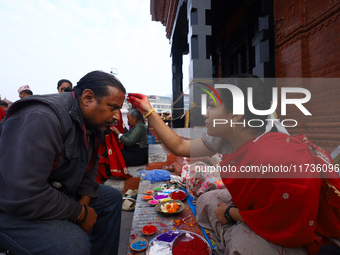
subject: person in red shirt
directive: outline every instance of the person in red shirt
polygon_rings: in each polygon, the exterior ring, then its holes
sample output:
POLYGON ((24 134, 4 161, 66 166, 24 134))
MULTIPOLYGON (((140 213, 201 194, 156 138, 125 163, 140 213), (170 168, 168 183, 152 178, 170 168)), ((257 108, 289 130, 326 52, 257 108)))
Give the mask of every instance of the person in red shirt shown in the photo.
POLYGON ((0 108, 0 122, 4 117, 5 119, 6 114, 5 110, 1 107, 0 108))

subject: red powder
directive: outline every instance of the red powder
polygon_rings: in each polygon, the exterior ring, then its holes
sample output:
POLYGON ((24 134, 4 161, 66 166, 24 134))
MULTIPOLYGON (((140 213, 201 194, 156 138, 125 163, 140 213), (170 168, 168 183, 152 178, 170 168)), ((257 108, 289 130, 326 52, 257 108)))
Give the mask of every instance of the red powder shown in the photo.
POLYGON ((150 195, 146 195, 142 197, 142 198, 146 200, 151 199, 152 199, 152 196, 150 195))
POLYGON ((134 234, 129 237, 132 239, 132 240, 136 238, 134 234))
POLYGON ((163 227, 167 227, 167 225, 162 223, 159 224, 163 227))
POLYGON ((174 191, 176 192, 172 192, 170 195, 171 198, 175 200, 182 200, 186 198, 186 194, 182 191, 174 191))
POLYGON ((147 225, 142 228, 142 232, 146 234, 150 234, 155 232, 157 231, 157 227, 153 225, 147 225))
POLYGON ((193 240, 186 242, 179 241, 177 245, 173 248, 173 255, 191 254, 200 255, 209 255, 209 249, 206 243, 197 236, 195 235, 193 240))

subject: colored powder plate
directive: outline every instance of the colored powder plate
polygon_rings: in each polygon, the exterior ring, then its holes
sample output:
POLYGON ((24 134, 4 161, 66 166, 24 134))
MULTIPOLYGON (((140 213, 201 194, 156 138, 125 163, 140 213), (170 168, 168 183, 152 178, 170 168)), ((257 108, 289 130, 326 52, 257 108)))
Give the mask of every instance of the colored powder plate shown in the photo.
POLYGON ((146 195, 142 197, 144 200, 149 200, 153 198, 151 195, 146 195))
POLYGON ((164 194, 160 193, 154 196, 155 201, 156 200, 161 200, 167 198, 168 198, 168 194, 164 194))
POLYGON ((159 200, 149 200, 148 203, 153 206, 154 206, 159 203, 159 200))
POLYGON ((182 201, 186 199, 187 198, 187 194, 185 192, 181 191, 176 191, 171 193, 170 192, 170 197, 174 200, 180 200, 182 201))
POLYGON ((157 237, 157 241, 171 242, 181 233, 177 231, 169 231, 157 237))
POLYGON ((173 255, 190 254, 210 255, 209 254, 209 248, 206 242, 205 242, 200 238, 197 236, 195 234, 191 240, 181 240, 181 237, 178 238, 180 239, 176 239, 176 244, 174 244, 173 251, 173 255))
POLYGON ((156 191, 161 191, 162 189, 163 188, 158 188, 160 187, 153 189, 156 191))
POLYGON ((130 248, 135 251, 141 251, 147 248, 148 245, 148 241, 144 238, 138 238, 134 240, 130 243, 130 248))
POLYGON ((153 190, 147 190, 143 193, 150 195, 153 194, 153 190))
POLYGON ((174 199, 172 199, 168 197, 168 198, 163 199, 159 200, 156 201, 159 201, 164 202, 172 200, 174 199))
POLYGON ((143 225, 142 232, 142 233, 146 235, 150 235, 154 234, 157 230, 157 227, 155 225, 149 224, 144 226, 143 225))

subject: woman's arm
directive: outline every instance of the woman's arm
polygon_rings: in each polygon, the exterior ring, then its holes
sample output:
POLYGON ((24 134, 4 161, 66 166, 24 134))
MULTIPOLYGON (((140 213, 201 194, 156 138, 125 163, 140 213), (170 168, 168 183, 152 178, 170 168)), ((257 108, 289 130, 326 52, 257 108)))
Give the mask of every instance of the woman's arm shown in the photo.
MULTIPOLYGON (((218 206, 215 211, 216 216, 223 226, 224 225, 229 223, 225 216, 225 212, 229 205, 225 203, 220 203, 216 206, 218 206)), ((229 211, 229 214, 232 219, 237 222, 240 221, 244 222, 239 212, 239 209, 235 207, 231 207, 229 211)))
POLYGON ((192 140, 184 140, 166 125, 156 112, 152 112, 148 117, 149 122, 163 143, 170 151, 176 155, 181 156, 192 157, 211 156, 215 154, 215 153, 211 151, 206 147, 201 138, 196 139, 192 140))
MULTIPOLYGON (((150 124, 158 136, 169 150, 176 155, 181 156, 193 157, 204 156, 210 156, 216 154, 207 148, 201 139, 189 140, 184 140, 179 136, 171 129, 169 128, 155 111, 153 111, 147 117, 150 124)), ((129 94, 129 101, 140 110, 143 115, 148 114, 152 109, 147 97, 145 95, 132 93, 134 94, 129 94)))

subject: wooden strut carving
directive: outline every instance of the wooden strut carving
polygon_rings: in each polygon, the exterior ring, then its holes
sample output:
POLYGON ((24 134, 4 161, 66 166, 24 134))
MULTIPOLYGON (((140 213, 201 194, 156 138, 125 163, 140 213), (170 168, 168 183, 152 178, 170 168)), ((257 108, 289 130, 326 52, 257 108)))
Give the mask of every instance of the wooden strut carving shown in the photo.
POLYGON ((152 12, 152 17, 154 21, 160 21, 166 28, 166 36, 169 40, 170 38, 173 30, 177 9, 179 2, 179 0, 156 0, 152 2, 153 6, 154 12, 152 12))

